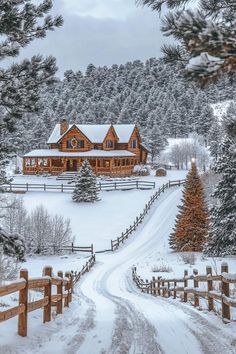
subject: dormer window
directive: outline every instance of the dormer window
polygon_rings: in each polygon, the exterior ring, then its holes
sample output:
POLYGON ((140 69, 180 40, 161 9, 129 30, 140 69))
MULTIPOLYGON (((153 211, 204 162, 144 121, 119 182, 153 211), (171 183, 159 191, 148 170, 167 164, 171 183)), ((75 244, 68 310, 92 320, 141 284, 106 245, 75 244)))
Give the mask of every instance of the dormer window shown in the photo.
POLYGON ((106 140, 106 148, 111 148, 111 150, 114 146, 114 145, 112 140, 106 140))
POLYGON ((138 145, 137 139, 132 139, 131 142, 131 148, 135 149, 139 146, 138 145))

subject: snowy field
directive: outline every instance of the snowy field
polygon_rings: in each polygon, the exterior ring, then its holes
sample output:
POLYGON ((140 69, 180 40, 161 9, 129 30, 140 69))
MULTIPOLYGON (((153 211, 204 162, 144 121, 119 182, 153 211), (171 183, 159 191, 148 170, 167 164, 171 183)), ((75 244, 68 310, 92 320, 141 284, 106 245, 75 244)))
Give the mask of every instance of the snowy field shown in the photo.
MULTIPOLYGON (((142 211, 145 205, 148 201, 155 191, 151 189, 149 190, 108 191, 104 191, 100 193, 100 201, 94 204, 80 203, 74 203, 71 198, 71 193, 49 192, 29 192, 23 195, 26 209, 30 211, 38 205, 44 205, 50 214, 60 214, 69 219, 70 217, 73 234, 75 237, 75 245, 82 246, 88 246, 93 242, 95 251, 110 249, 110 240, 119 237, 142 211)), ((145 177, 139 177, 140 180, 154 181, 157 189, 169 180, 184 179, 186 175, 186 171, 168 171, 167 177, 156 177, 152 175, 145 177)), ((48 183, 48 177, 24 176, 17 176, 14 180, 15 183, 48 183)), ((55 176, 49 179, 52 184, 55 182, 55 176)))

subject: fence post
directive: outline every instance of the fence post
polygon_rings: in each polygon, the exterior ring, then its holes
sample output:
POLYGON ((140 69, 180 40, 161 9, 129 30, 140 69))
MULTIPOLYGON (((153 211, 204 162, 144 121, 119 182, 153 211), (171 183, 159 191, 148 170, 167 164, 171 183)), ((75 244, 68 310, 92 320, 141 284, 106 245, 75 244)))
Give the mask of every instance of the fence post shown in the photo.
MULTIPOLYGON (((213 282, 210 278, 209 281, 207 278, 208 294, 208 309, 209 311, 213 311, 214 309, 214 303, 213 298, 209 296, 210 291, 214 290, 213 289, 213 282)), ((206 269, 206 274, 212 276, 212 268, 209 266, 207 266, 206 269)))
POLYGON ((63 189, 63 184, 61 184, 61 192, 65 191, 63 189))
MULTIPOLYGON (((176 293, 177 293, 175 289, 173 293, 173 298, 176 299, 176 293)), ((176 287, 177 283, 178 282, 174 281, 174 290, 176 287)))
MULTIPOLYGON (((197 280, 196 281, 195 276, 199 275, 198 274, 198 270, 196 269, 193 270, 194 278, 194 287, 195 289, 198 288, 199 284, 197 280)), ((195 293, 194 296, 194 305, 195 307, 199 307, 199 297, 197 293, 195 293)))
POLYGON ((91 253, 93 256, 94 252, 94 248, 92 243, 91 245, 91 253))
POLYGON ((23 337, 27 336, 27 328, 28 308, 28 270, 24 269, 23 268, 20 272, 20 278, 22 278, 26 280, 25 288, 20 290, 19 293, 19 305, 23 304, 24 306, 24 312, 19 315, 18 318, 18 334, 23 337))
POLYGON ((111 250, 113 253, 113 240, 111 240, 111 250))
POLYGON ((117 237, 117 242, 119 248, 120 242, 119 241, 119 237, 117 237))
POLYGON ((28 183, 26 183, 26 189, 28 193, 28 183))
MULTIPOLYGON (((188 280, 185 278, 188 276, 188 272, 186 269, 184 272, 184 287, 185 289, 188 285, 188 280)), ((183 301, 186 302, 187 302, 187 292, 184 291, 184 297, 183 301)))
POLYGON ((44 182, 44 191, 46 191, 46 184, 44 182))
POLYGON ((159 297, 161 294, 160 287, 161 283, 160 278, 161 280, 161 276, 158 276, 158 280, 157 284, 158 288, 158 293, 159 297))
POLYGON ((156 296, 157 295, 156 288, 156 280, 154 276, 152 277, 153 291, 153 295, 156 296))
POLYGON ((162 285, 162 289, 163 287, 162 292, 162 296, 165 297, 165 288, 164 290, 165 285, 165 281, 162 281, 161 283, 162 285))
POLYGON ((139 186, 137 185, 139 184, 137 179, 136 184, 136 188, 137 190, 139 186))
POLYGON ((124 241, 124 233, 122 231, 122 236, 121 234, 122 240, 122 244, 124 241))
POLYGON ((67 296, 65 298, 64 307, 69 307, 70 290, 70 276, 69 272, 66 272, 65 275, 66 278, 68 278, 68 280, 65 286, 65 290, 67 291, 67 296))
POLYGON ((57 295, 61 295, 61 298, 58 302, 57 300, 56 313, 58 314, 62 314, 62 310, 63 306, 62 307, 63 301, 63 273, 62 271, 58 271, 58 277, 62 278, 61 279, 61 281, 60 285, 57 285, 57 295))
MULTIPOLYGON (((224 296, 229 297, 229 283, 226 283, 224 280, 223 275, 222 277, 222 318, 223 322, 226 318, 226 320, 230 320, 230 306, 226 304, 225 303, 223 298, 224 296)), ((221 268, 221 273, 228 273, 228 264, 226 263, 222 263, 221 268)))
MULTIPOLYGON (((44 297, 48 297, 48 303, 44 308, 43 323, 51 321, 51 279, 49 279, 49 281, 48 285, 45 286, 44 293, 44 297)), ((45 267, 44 272, 43 270, 43 275, 48 276, 51 278, 52 276, 52 267, 45 267)))
POLYGON ((74 245, 73 241, 71 246, 72 250, 72 254, 74 251, 74 245))
POLYGON ((170 283, 168 280, 167 284, 168 288, 167 296, 170 297, 171 296, 170 287, 170 283))
POLYGON ((69 302, 72 302, 72 298, 73 288, 73 280, 72 273, 70 273, 70 278, 69 276, 70 282, 70 289, 69 302))
POLYGON ((169 179, 168 186, 169 189, 171 187, 171 183, 169 179))

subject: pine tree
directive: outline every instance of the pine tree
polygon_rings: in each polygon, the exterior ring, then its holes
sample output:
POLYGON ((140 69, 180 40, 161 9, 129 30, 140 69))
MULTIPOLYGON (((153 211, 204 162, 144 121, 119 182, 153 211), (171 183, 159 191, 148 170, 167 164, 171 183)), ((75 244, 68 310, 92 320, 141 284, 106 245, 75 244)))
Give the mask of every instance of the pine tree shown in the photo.
POLYGON ((221 178, 214 192, 213 197, 217 198, 218 202, 211 211, 211 219, 209 236, 205 251, 208 255, 215 256, 229 255, 230 254, 236 255, 236 197, 235 199, 236 193, 236 115, 228 117, 226 121, 226 136, 224 141, 222 144, 222 154, 215 167, 215 172, 220 174, 221 178))
MULTIPOLYGON (((0 107, 1 111, 0 122, 0 186, 8 181, 4 170, 13 152, 12 146, 9 143, 9 133, 13 132, 17 121, 22 117, 23 113, 36 111, 38 109, 39 93, 40 88, 55 81, 54 75, 57 70, 54 57, 49 57, 45 59, 41 56, 37 55, 20 63, 14 64, 5 69, 1 67, 0 76, 0 107)), ((48 14, 53 6, 52 0, 44 0, 36 6, 33 1, 27 0, 9 0, 0 2, 0 33, 1 37, 0 48, 0 62, 9 58, 14 58, 18 56, 22 48, 24 48, 35 39, 44 38, 47 32, 62 25, 63 21, 61 16, 53 18, 48 14)), ((0 191, 4 191, 1 187, 0 191)))
POLYGON ((72 200, 75 202, 94 202, 99 200, 98 195, 96 180, 96 177, 93 172, 88 160, 84 160, 82 164, 75 183, 75 188, 72 196, 72 200))
POLYGON ((167 45, 162 48, 165 55, 165 61, 171 63, 178 61, 181 65, 185 67, 190 75, 194 77, 210 79, 208 78, 217 77, 220 72, 236 72, 236 56, 235 52, 236 42, 236 26, 235 22, 236 8, 235 1, 216 0, 199 0, 195 10, 192 6, 192 0, 136 0, 137 4, 142 4, 151 7, 153 11, 160 12, 165 5, 170 11, 163 19, 162 24, 162 31, 168 36, 172 36, 179 41, 176 45, 167 45))
POLYGON ((208 232, 208 216, 206 204, 204 198, 204 192, 202 183, 197 171, 196 163, 192 161, 192 167, 188 175, 184 189, 182 201, 182 205, 179 207, 180 211, 178 215, 177 215, 175 227, 173 232, 170 236, 169 241, 170 246, 173 250, 181 252, 185 251, 196 252, 201 251, 206 240, 208 232))

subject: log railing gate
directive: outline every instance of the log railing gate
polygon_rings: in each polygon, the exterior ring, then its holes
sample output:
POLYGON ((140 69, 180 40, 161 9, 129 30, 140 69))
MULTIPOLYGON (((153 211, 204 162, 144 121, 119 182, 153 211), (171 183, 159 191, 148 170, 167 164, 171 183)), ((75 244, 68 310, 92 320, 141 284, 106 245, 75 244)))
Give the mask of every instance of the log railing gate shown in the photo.
POLYGON ((129 235, 131 235, 143 221, 148 212, 151 208, 154 202, 159 198, 161 194, 165 192, 165 190, 171 188, 171 187, 180 186, 184 184, 186 180, 179 180, 175 181, 170 181, 162 186, 163 187, 159 188, 157 192, 152 196, 151 197, 149 201, 145 206, 142 213, 140 213, 140 214, 130 226, 131 227, 127 228, 125 232, 122 232, 121 236, 113 240, 111 240, 111 250, 112 252, 117 249, 118 249, 120 245, 124 243, 125 239, 128 239, 129 235))
POLYGON ((208 311, 215 311, 215 301, 219 302, 221 309, 221 314, 223 322, 227 323, 231 320, 230 307, 236 308, 236 298, 231 297, 230 284, 236 284, 236 274, 232 274, 228 273, 228 267, 227 263, 222 263, 220 275, 213 275, 211 266, 206 266, 206 274, 202 275, 199 275, 197 270, 193 270, 193 275, 188 275, 188 271, 185 269, 183 278, 166 279, 161 277, 153 277, 152 280, 144 280, 136 273, 136 267, 132 267, 132 276, 135 283, 142 292, 156 296, 160 296, 168 298, 172 296, 175 300, 179 294, 185 304, 188 300, 188 295, 192 294, 193 307, 199 307, 199 301, 201 297, 207 300, 207 307, 208 311), (205 288, 200 288, 199 283, 205 283, 205 288), (217 283, 217 287, 218 291, 213 289, 216 281, 217 283), (190 281, 192 281, 193 285, 192 287, 188 286, 190 281))
POLYGON ((24 269, 20 270, 20 279, 7 285, 0 285, 0 296, 4 296, 19 292, 19 301, 18 306, 0 312, 0 323, 18 315, 18 334, 23 337, 27 336, 28 320, 28 313, 38 309, 43 308, 43 323, 51 321, 52 307, 56 307, 56 314, 62 314, 63 310, 63 299, 64 301, 64 307, 69 307, 70 302, 72 301, 73 287, 80 279, 83 274, 91 269, 95 262, 95 255, 93 254, 85 264, 80 272, 67 272, 63 276, 63 272, 59 271, 56 277, 53 273, 52 267, 46 267, 44 268, 42 277, 36 278, 28 278, 28 270, 24 269), (42 289, 44 296, 42 299, 28 303, 28 293, 30 289, 42 289))

